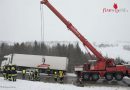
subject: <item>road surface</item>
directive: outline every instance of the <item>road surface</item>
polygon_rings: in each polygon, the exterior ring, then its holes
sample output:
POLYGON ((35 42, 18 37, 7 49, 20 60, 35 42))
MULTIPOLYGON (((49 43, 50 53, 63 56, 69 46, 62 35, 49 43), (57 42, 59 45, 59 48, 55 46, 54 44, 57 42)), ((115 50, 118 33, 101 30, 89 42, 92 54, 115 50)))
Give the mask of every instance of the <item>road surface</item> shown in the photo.
MULTIPOLYGON (((101 79, 95 82, 93 81, 88 81, 83 84, 86 86, 112 86, 110 87, 119 86, 126 87, 130 87, 130 78, 125 77, 122 81, 115 81, 117 80, 108 81, 104 79, 101 79)), ((42 82, 55 83, 59 83, 57 82, 55 82, 53 76, 49 76, 45 74, 41 74, 40 77, 41 80, 39 81, 42 82)), ((76 76, 70 75, 66 75, 64 79, 64 84, 75 84, 76 80, 76 76)), ((22 77, 21 73, 18 73, 17 77, 18 79, 22 79, 22 77)), ((28 75, 26 75, 26 80, 28 80, 28 75)), ((0 74, 0 77, 2 77, 2 74, 0 74)))

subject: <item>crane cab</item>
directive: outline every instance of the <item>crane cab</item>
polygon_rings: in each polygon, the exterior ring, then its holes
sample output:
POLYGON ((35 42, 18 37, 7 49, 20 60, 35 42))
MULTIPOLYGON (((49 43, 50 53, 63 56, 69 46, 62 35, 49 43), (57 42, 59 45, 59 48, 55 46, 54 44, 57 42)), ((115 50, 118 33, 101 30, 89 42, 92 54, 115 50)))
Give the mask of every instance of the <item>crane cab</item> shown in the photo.
POLYGON ((85 71, 88 70, 86 71, 90 70, 94 70, 94 66, 95 66, 97 60, 88 60, 88 63, 85 63, 83 68, 84 68, 85 71))

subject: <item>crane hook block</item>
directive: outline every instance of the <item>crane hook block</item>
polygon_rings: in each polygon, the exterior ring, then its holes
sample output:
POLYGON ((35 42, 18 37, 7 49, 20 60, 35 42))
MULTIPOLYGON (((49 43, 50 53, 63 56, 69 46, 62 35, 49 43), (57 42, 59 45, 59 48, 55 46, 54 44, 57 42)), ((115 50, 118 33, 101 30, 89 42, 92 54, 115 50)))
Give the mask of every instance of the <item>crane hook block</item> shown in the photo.
POLYGON ((47 4, 48 2, 48 0, 43 0, 39 3, 43 4, 47 4))

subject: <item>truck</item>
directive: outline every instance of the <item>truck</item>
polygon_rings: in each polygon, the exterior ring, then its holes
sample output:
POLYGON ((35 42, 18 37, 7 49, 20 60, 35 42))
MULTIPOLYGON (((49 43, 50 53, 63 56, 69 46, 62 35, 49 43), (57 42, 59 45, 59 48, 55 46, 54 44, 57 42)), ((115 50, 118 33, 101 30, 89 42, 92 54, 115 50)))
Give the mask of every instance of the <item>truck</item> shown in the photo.
POLYGON ((129 78, 130 74, 130 67, 129 67, 130 65, 116 65, 113 58, 107 58, 103 56, 100 52, 96 50, 92 44, 81 34, 80 33, 74 26, 74 25, 67 20, 63 15, 59 13, 57 9, 53 6, 52 6, 48 0, 42 0, 40 3, 45 5, 60 19, 73 34, 76 35, 79 40, 80 40, 87 50, 89 49, 89 51, 90 51, 95 55, 96 59, 97 60, 88 60, 88 63, 86 60, 86 63, 82 65, 78 66, 77 67, 76 65, 74 69, 76 74, 77 74, 77 78, 82 77, 83 79, 83 80, 87 81, 91 80, 96 81, 100 79, 100 78, 104 78, 109 81, 113 80, 114 77, 116 81, 117 79, 118 81, 122 80, 124 76, 128 76, 129 78))
POLYGON ((43 72, 45 72, 48 68, 48 66, 50 70, 53 71, 57 71, 61 70, 65 72, 67 71, 68 67, 68 63, 69 59, 66 57, 50 56, 37 55, 21 54, 10 54, 6 56, 4 56, 4 59, 6 60, 3 61, 1 66, 8 65, 16 65, 18 70, 20 70, 20 71, 24 68, 29 69, 33 68, 37 68, 41 70, 43 72))

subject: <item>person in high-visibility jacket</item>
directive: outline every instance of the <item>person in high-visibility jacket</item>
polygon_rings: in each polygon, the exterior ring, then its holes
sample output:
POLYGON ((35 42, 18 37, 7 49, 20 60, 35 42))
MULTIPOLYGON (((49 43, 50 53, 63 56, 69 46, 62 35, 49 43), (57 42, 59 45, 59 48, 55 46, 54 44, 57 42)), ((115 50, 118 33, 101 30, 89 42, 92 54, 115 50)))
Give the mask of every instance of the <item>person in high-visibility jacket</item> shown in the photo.
POLYGON ((22 79, 25 79, 26 71, 24 68, 22 71, 22 79))
POLYGON ((2 72, 4 79, 7 79, 6 76, 7 71, 5 66, 3 66, 3 71, 2 72))
POLYGON ((8 79, 8 75, 7 70, 8 72, 8 67, 9 66, 5 65, 5 79, 7 80, 8 79))
POLYGON ((59 71, 59 78, 61 83, 63 83, 64 76, 64 72, 63 71, 59 71))
POLYGON ((47 71, 48 77, 50 74, 50 66, 49 68, 48 66, 47 71))
POLYGON ((38 69, 35 69, 34 74, 34 80, 36 81, 40 81, 40 74, 38 69))
POLYGON ((7 74, 6 72, 7 76, 7 78, 10 82, 12 80, 11 75, 11 71, 10 66, 7 66, 7 74))
POLYGON ((12 71, 11 75, 12 73, 12 80, 15 81, 16 81, 17 73, 16 69, 13 65, 11 68, 11 73, 12 71))
POLYGON ((54 79, 57 83, 58 78, 58 74, 56 70, 54 73, 54 79))

